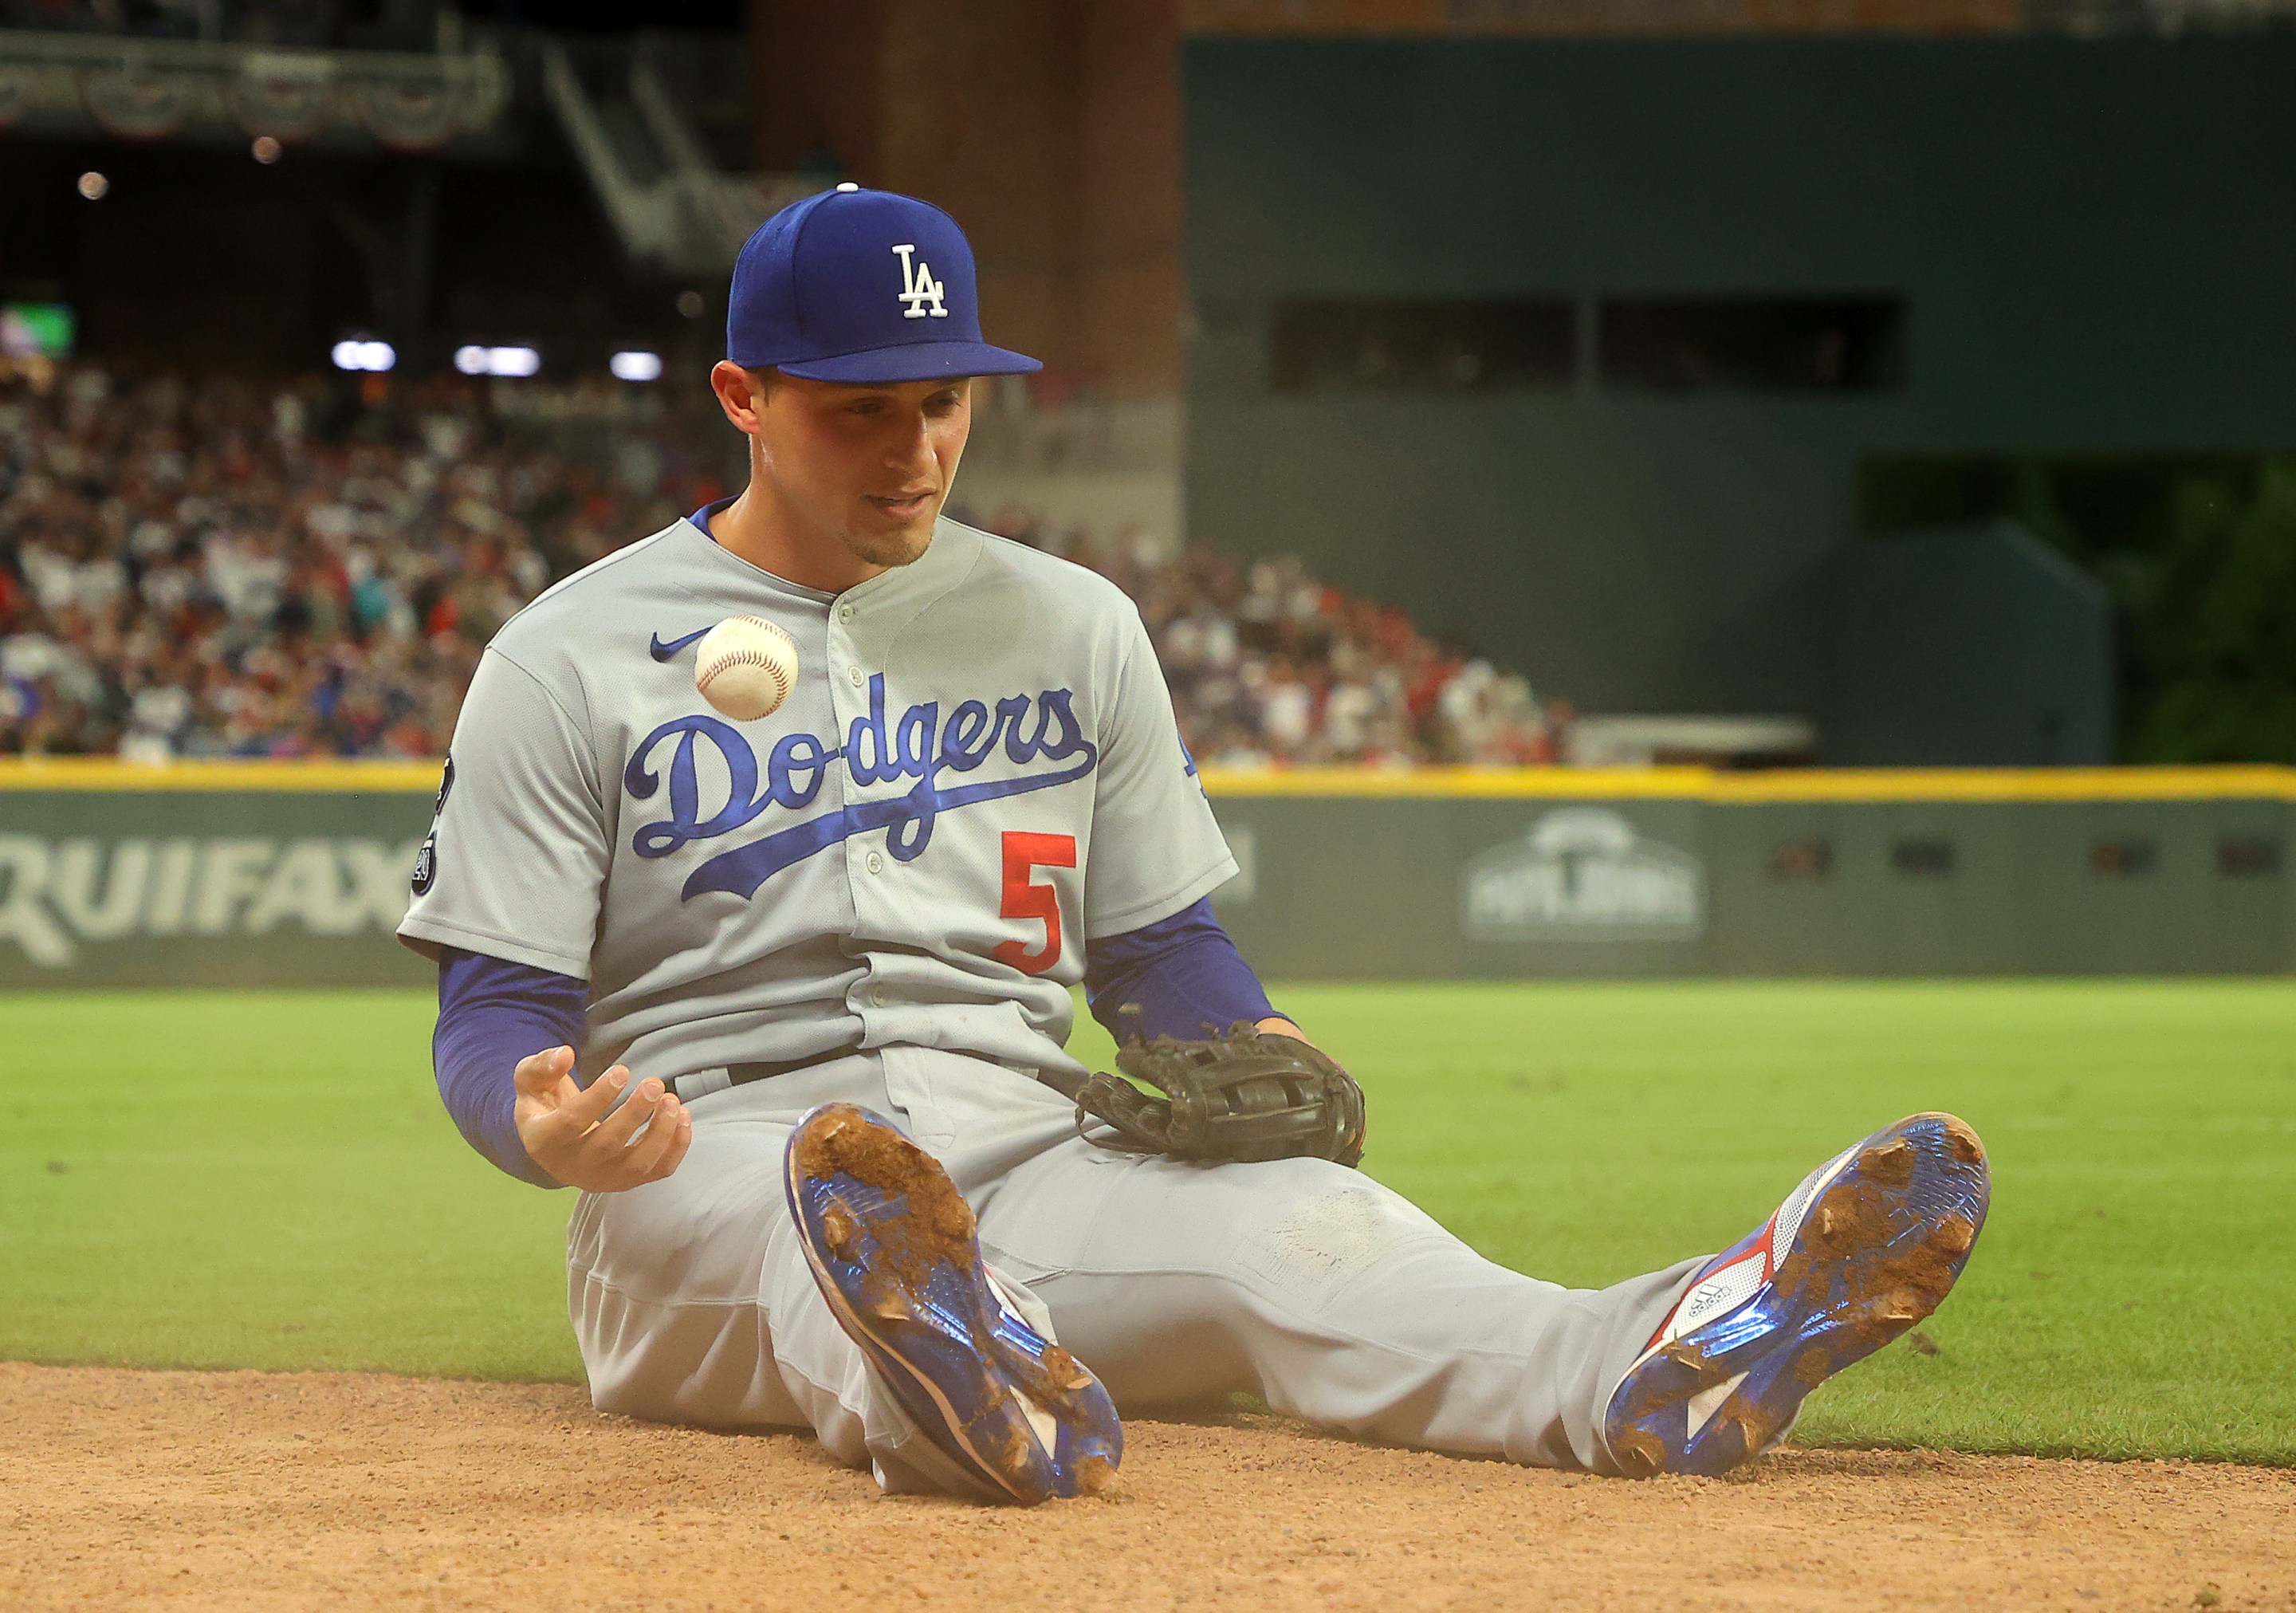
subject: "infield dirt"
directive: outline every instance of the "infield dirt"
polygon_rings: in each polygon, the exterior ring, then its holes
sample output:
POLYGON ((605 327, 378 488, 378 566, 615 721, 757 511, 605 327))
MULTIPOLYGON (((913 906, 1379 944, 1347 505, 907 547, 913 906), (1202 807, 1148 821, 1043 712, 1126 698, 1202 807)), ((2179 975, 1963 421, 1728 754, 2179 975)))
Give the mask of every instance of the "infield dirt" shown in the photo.
POLYGON ((0 1606, 10 1609, 399 1608, 508 1609, 1193 1607, 1423 1609, 1460 1607, 2296 1609, 2296 1472, 2175 1462, 2103 1463, 1906 1453, 1781 1452, 1731 1479, 1605 1480, 1365 1446, 1251 1414, 1194 1422, 1134 1421, 1120 1485, 1113 1496, 1025 1511, 880 1494, 866 1476, 830 1466, 807 1435, 724 1436, 644 1425, 594 1412, 580 1389, 351 1375, 153 1372, 0 1364, 0 1606))

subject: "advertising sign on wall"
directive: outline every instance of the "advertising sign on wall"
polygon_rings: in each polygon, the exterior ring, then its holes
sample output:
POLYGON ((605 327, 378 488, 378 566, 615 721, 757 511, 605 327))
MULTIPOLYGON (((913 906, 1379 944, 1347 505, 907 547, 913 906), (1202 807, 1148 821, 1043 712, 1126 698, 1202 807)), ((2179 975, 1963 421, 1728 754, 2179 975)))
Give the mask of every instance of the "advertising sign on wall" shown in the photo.
POLYGON ((422 982, 430 968, 394 939, 410 896, 409 878, 431 804, 425 789, 283 789, 0 790, 0 987, 138 984, 346 984, 422 982))
POLYGON ((1705 918, 1705 873, 1698 858, 1639 832, 1615 810, 1574 805, 1547 811, 1521 840, 1494 847, 1471 859, 1461 876, 1459 909, 1462 934, 1482 942, 1693 940, 1703 932, 1705 918))
MULTIPOLYGON (((1213 900, 1244 954, 1268 980, 1420 980, 1731 975, 2277 973, 2296 967, 2295 770, 2124 769, 2021 774, 1599 775, 1552 768, 1520 775, 1208 778, 1208 791, 1242 870, 1213 900)), ((428 983, 432 967, 396 942, 439 781, 430 768, 179 766, 164 773, 0 762, 0 987, 428 983)))
POLYGON ((392 934, 408 905, 408 874, 419 843, 316 836, 287 840, 273 836, 62 838, 0 834, 0 945, 12 944, 25 963, 40 969, 69 969, 87 961, 88 950, 127 940, 254 941, 296 933, 322 939, 392 934))

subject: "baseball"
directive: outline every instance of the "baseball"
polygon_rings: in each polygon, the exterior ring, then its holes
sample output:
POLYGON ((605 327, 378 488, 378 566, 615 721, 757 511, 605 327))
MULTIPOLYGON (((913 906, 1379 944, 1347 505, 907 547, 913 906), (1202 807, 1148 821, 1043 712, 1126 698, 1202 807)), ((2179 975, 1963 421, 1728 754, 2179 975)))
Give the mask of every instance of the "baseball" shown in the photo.
POLYGON ((703 636, 697 648, 694 672, 696 688, 716 710, 733 719, 744 721, 762 719, 778 709, 794 685, 799 665, 797 644, 785 630, 761 618, 744 614, 726 618, 703 636))

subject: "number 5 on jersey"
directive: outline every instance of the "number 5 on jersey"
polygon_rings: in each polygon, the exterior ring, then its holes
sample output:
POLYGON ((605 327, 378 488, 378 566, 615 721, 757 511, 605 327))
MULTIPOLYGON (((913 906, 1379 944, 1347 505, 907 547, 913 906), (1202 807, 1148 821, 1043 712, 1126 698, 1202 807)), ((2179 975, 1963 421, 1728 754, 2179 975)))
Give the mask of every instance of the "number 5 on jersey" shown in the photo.
POLYGON ((1041 920, 1046 934, 1040 951, 1031 952, 1023 940, 1006 940, 992 949, 995 958, 1029 975, 1040 975, 1055 967, 1062 956, 1062 936, 1057 890, 1050 882, 1037 884, 1030 878, 1036 868, 1075 868, 1077 862, 1076 838, 1070 835, 1007 831, 1003 835, 1001 918, 1041 920))

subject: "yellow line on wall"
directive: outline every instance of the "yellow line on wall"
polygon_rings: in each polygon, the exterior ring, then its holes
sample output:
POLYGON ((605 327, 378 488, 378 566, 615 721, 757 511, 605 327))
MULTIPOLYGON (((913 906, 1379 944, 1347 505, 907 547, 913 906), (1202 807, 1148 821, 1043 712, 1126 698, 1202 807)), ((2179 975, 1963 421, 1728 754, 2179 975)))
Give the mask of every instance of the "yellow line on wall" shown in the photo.
POLYGON ((1705 798, 1726 804, 1779 802, 1999 802, 2141 801, 2247 799, 2296 801, 2296 769, 2260 766, 2030 769, 1899 769, 1785 770, 1715 774, 1705 798))
MULTIPOLYGON (((2228 767, 2019 769, 1800 769, 1721 772, 1698 768, 1603 769, 1204 769, 1203 786, 1215 798, 1465 799, 1567 800, 1658 798, 1732 804, 1845 802, 2012 802, 2249 800, 2296 802, 2296 767, 2228 767)), ((136 793, 184 791, 429 794, 437 789, 441 764, 436 761, 199 761, 153 766, 104 758, 0 758, 0 791, 136 793)))
POLYGON ((1715 776, 1704 768, 1634 769, 1495 768, 1231 769, 1206 768, 1200 776, 1208 794, 1221 798, 1288 796, 1359 798, 1588 798, 1653 797, 1695 799, 1706 796, 1715 776))
POLYGON ((1538 768, 1491 769, 1226 770, 1207 769, 1202 776, 1207 792, 1218 799, 1264 797, 1555 799, 1671 798, 1727 804, 1790 802, 2001 802, 2244 799, 2296 801, 2296 768, 2248 767, 1992 769, 1787 769, 1730 772, 1697 768, 1604 769, 1538 768))

